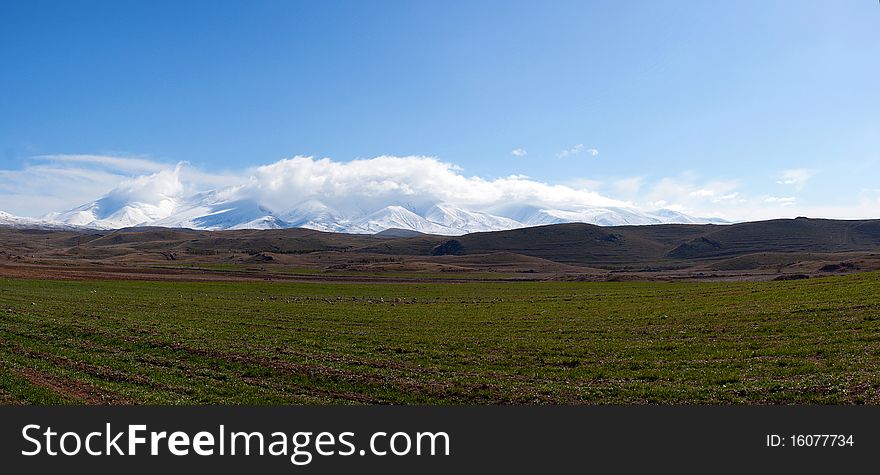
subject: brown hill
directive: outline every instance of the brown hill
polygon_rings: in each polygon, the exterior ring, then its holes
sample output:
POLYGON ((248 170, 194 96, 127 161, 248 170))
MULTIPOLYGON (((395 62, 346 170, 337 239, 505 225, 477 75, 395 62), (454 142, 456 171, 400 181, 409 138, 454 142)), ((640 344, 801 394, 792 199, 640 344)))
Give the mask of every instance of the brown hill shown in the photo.
POLYGON ((580 223, 562 224, 450 237, 392 231, 378 235, 356 235, 329 233, 305 229, 211 231, 159 228, 133 228, 111 231, 36 230, 0 228, 0 259, 36 261, 42 259, 120 263, 175 260, 201 262, 280 265, 327 269, 437 269, 441 270, 509 268, 524 272, 574 272, 601 269, 657 272, 690 268, 710 271, 796 268, 802 271, 836 268, 845 271, 860 268, 855 262, 863 255, 873 258, 880 250, 880 220, 857 220, 851 221, 800 218, 722 225, 667 225, 603 227, 580 223))

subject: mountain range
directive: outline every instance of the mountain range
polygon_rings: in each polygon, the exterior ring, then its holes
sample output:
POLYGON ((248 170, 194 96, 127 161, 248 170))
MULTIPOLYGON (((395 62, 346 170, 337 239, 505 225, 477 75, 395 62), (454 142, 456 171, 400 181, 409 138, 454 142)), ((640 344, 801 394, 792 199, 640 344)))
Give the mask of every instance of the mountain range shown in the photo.
POLYGON ((95 229, 117 229, 140 226, 151 226, 208 230, 305 228, 322 231, 355 234, 373 234, 392 229, 398 229, 438 235, 462 235, 476 232, 497 231, 544 225, 579 222, 604 226, 662 224, 702 224, 727 222, 716 218, 699 218, 668 209, 649 211, 623 207, 596 207, 575 205, 561 209, 522 204, 511 204, 489 210, 473 210, 447 203, 393 204, 375 208, 337 209, 317 199, 310 199, 281 210, 252 199, 236 196, 224 189, 193 194, 183 198, 176 196, 153 196, 137 199, 111 194, 95 201, 62 212, 49 214, 39 219, 19 217, 0 212, 0 225, 19 227, 81 227, 95 229))

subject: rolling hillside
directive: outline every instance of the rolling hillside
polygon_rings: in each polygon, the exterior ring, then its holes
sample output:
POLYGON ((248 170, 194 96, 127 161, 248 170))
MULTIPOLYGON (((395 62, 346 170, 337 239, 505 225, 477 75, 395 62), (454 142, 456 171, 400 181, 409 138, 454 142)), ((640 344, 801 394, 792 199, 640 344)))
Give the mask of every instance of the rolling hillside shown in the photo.
POLYGON ((798 218, 726 225, 660 225, 603 227, 580 223, 558 224, 502 231, 474 233, 456 237, 393 231, 374 235, 330 233, 300 228, 263 230, 210 231, 153 227, 124 229, 115 231, 89 231, 0 228, 0 244, 5 255, 49 258, 110 259, 128 256, 172 260, 189 256, 223 256, 227 254, 254 255, 264 253, 279 255, 299 255, 346 256, 351 262, 362 256, 396 256, 399 260, 444 258, 443 262, 452 262, 461 256, 520 255, 568 265, 587 266, 680 266, 750 257, 747 266, 776 265, 780 261, 779 254, 880 253, 880 220, 847 221, 798 218))

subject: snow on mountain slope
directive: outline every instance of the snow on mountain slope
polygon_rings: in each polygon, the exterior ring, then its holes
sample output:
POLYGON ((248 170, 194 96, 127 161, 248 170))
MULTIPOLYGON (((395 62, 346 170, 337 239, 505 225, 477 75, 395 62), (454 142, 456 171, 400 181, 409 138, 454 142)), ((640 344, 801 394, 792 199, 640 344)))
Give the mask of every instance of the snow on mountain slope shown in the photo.
POLYGON ((410 230, 428 234, 459 235, 473 232, 492 231, 511 229, 523 227, 521 223, 511 219, 480 212, 471 211, 448 204, 437 204, 432 206, 422 215, 401 206, 388 206, 363 217, 352 220, 350 224, 341 226, 344 232, 355 233, 376 233, 393 228, 410 230))
POLYGON ((121 203, 111 197, 106 197, 94 202, 51 216, 52 220, 70 225, 106 229, 115 229, 154 223, 171 215, 178 206, 173 197, 160 200, 156 203, 147 203, 137 202, 121 203))
POLYGON ((718 218, 707 218, 693 217, 681 212, 667 209, 661 209, 649 213, 664 223, 685 224, 729 224, 730 221, 718 218))
POLYGON ((68 228, 71 227, 51 220, 15 216, 6 212, 0 211, 0 226, 18 228, 41 229, 53 229, 68 228))
POLYGON ((549 209, 550 210, 541 210, 537 213, 529 218, 524 224, 531 224, 538 221, 543 222, 551 220, 555 222, 583 222, 605 226, 622 225, 634 225, 659 224, 661 221, 649 215, 643 214, 636 211, 623 208, 590 208, 570 211, 549 209))
POLYGON ((401 206, 388 206, 354 221, 350 225, 345 227, 345 232, 364 234, 374 234, 391 228, 406 229, 431 234, 455 235, 464 234, 462 231, 434 223, 401 206))
POLYGON ((581 207, 568 210, 552 209, 547 209, 529 205, 519 206, 513 205, 496 210, 496 214, 508 216, 526 226, 534 226, 575 222, 581 222, 603 226, 665 224, 688 224, 727 223, 727 221, 716 218, 696 218, 680 212, 664 209, 648 212, 637 210, 632 208, 612 207, 581 207))
POLYGON ((236 224, 226 229, 234 230, 239 229, 283 229, 292 227, 283 221, 271 215, 267 215, 247 222, 236 224))
POLYGON ((180 180, 181 164, 171 170, 165 170, 149 175, 142 176, 125 181, 100 199, 52 216, 52 220, 71 225, 107 229, 113 229, 150 224, 169 217, 179 209, 179 203, 184 187, 180 180))
MULTIPOLYGON (((575 205, 561 209, 514 203, 488 210, 467 209, 450 203, 413 202, 406 206, 377 204, 373 201, 336 203, 344 208, 338 209, 316 198, 301 201, 287 208, 281 199, 271 207, 236 186, 186 195, 175 172, 162 172, 127 182, 100 199, 61 213, 52 214, 41 221, 0 214, 0 225, 35 226, 57 225, 109 229, 137 226, 178 227, 211 230, 240 229, 270 229, 300 227, 330 232, 370 234, 390 229, 401 229, 430 234, 455 235, 570 222, 581 222, 605 226, 671 223, 693 223, 724 222, 716 219, 695 218, 669 209, 649 212, 620 207, 594 207, 575 205)), ((333 196, 327 196, 331 203, 335 203, 333 196)))
POLYGON ((533 226, 566 223, 571 222, 581 222, 605 226, 620 225, 651 224, 658 224, 664 221, 633 209, 608 207, 582 207, 569 210, 549 209, 527 205, 525 206, 509 206, 498 211, 498 213, 509 217, 527 226, 533 226))
POLYGON ((239 199, 229 199, 221 194, 212 192, 198 194, 178 205, 175 213, 163 219, 152 222, 150 225, 170 227, 177 227, 212 230, 237 229, 273 229, 291 227, 283 220, 273 215, 272 211, 253 200, 239 199))
POLYGON ((291 227, 300 227, 328 232, 344 232, 345 228, 350 222, 343 217, 341 213, 319 201, 314 199, 305 201, 282 213, 278 216, 291 227))
POLYGON ((460 233, 466 233, 503 230, 522 227, 522 223, 509 218, 503 217, 481 212, 470 211, 448 204, 443 203, 432 206, 425 214, 424 217, 428 221, 446 228, 454 229, 460 233))
POLYGON ((197 194, 185 199, 166 198, 154 204, 137 202, 120 203, 105 198, 41 220, 15 217, 6 213, 0 214, 0 225, 15 226, 72 226, 109 229, 137 226, 161 226, 213 230, 236 229, 271 229, 301 227, 322 231, 364 234, 378 233, 387 229, 404 229, 430 234, 453 235, 573 222, 582 222, 604 226, 676 223, 686 224, 727 223, 717 218, 697 218, 672 210, 645 212, 633 209, 608 207, 577 208, 566 210, 544 208, 528 205, 513 205, 487 212, 469 210, 446 203, 437 203, 420 214, 403 206, 393 205, 369 212, 351 212, 344 214, 316 200, 309 200, 279 213, 254 200, 229 198, 215 192, 197 194))

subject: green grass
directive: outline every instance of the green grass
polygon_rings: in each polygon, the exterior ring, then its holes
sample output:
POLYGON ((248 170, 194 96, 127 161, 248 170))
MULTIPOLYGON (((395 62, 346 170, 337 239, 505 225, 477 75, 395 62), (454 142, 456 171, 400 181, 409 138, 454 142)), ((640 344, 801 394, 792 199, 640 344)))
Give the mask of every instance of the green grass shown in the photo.
POLYGON ((311 275, 322 274, 326 272, 324 269, 314 268, 276 267, 278 268, 271 268, 271 271, 275 273, 285 274, 302 275, 311 275))
POLYGON ((252 265, 248 265, 236 263, 162 263, 164 264, 154 266, 160 268, 172 268, 176 269, 181 268, 187 268, 203 270, 228 271, 239 271, 246 270, 250 267, 253 268, 258 266, 252 265))
MULTIPOLYGON (((514 273, 482 272, 421 272, 387 271, 341 270, 327 270, 310 268, 266 267, 268 271, 281 274, 304 275, 321 275, 337 277, 373 277, 391 279, 407 279, 412 280, 427 279, 472 280, 501 280, 514 278, 518 275, 514 273)), ((528 274, 521 274, 521 276, 528 276, 528 274)))
POLYGON ((296 267, 289 267, 273 265, 228 263, 164 263, 153 267, 180 269, 180 268, 209 271, 236 271, 258 273, 290 275, 345 277, 373 277, 391 279, 417 280, 422 279, 478 280, 503 280, 517 277, 516 273, 474 272, 417 272, 383 271, 343 270, 328 270, 320 268, 296 267))
POLYGON ((356 284, 352 283, 183 283, 177 282, 0 280, 0 402, 48 403, 255 404, 314 403, 419 403, 436 404, 535 403, 879 403, 880 394, 880 273, 795 281, 760 283, 517 283, 356 284))

